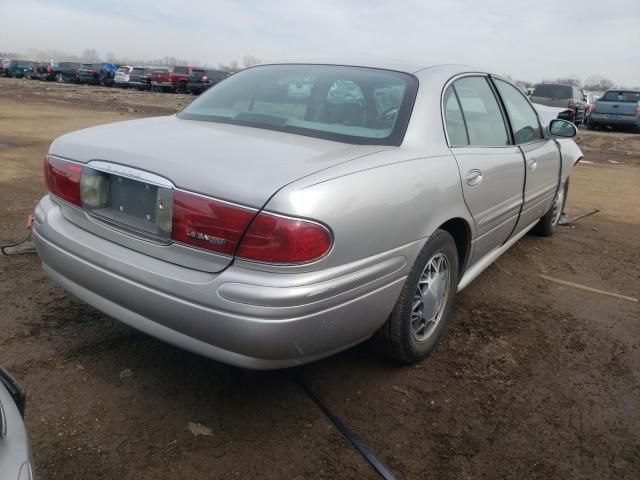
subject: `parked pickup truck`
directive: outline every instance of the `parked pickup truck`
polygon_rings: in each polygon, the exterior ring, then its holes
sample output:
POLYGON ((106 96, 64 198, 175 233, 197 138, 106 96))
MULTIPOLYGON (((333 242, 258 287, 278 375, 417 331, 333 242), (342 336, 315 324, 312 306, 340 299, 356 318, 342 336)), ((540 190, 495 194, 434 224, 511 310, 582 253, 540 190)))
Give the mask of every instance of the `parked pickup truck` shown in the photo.
POLYGON ((187 89, 188 77, 196 67, 184 66, 175 66, 171 72, 154 72, 151 76, 151 81, 152 89, 159 91, 182 93, 187 93, 187 89))
POLYGON ((114 64, 104 63, 98 63, 94 64, 83 64, 78 73, 78 77, 79 83, 85 84, 111 86, 116 72, 118 68, 118 66, 114 64))
POLYGON ((640 90, 626 90, 616 89, 614 90, 609 90, 600 98, 596 102, 589 115, 587 127, 590 130, 600 127, 622 127, 629 128, 640 134, 640 90))
POLYGON ((134 67, 129 77, 129 88, 135 88, 139 90, 151 90, 151 77, 154 72, 164 72, 168 73, 169 69, 165 67, 134 67))
POLYGON ((191 74, 188 76, 187 89, 191 94, 199 94, 228 77, 230 73, 225 71, 217 70, 193 69, 191 74))

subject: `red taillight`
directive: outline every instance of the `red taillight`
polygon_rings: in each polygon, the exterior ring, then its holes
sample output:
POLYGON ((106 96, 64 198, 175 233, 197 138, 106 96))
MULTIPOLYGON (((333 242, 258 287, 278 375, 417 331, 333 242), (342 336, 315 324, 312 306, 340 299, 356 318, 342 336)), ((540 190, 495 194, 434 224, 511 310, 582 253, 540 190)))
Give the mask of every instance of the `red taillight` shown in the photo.
POLYGON ((287 264, 304 263, 316 260, 328 253, 332 244, 332 235, 326 227, 314 222, 262 212, 255 218, 244 237, 237 252, 237 256, 250 260, 263 262, 287 264))
POLYGON ((574 109, 575 107, 575 102, 573 100, 569 100, 567 107, 569 109, 574 109))
POLYGON ((176 190, 173 194, 173 214, 172 239, 181 242, 191 245, 225 254, 233 254, 248 225, 255 214, 254 210, 228 204, 211 198, 176 190))
POLYGON ((208 80, 208 78, 206 75, 202 77, 202 81, 204 82, 208 80))
POLYGON ((50 73, 51 73, 52 70, 51 66, 47 66, 47 72, 50 73))
POLYGON ((640 104, 639 102, 636 106, 635 113, 636 116, 640 117, 640 104))
POLYGON ((83 167, 80 165, 47 155, 45 156, 44 171, 45 181, 49 192, 75 205, 80 206, 82 205, 80 193, 80 180, 83 167))

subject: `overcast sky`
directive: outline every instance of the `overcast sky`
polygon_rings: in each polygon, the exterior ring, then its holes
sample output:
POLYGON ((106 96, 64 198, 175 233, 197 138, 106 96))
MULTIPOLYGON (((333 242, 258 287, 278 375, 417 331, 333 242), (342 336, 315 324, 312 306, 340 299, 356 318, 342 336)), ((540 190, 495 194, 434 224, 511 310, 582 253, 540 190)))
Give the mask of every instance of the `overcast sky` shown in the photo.
POLYGON ((592 74, 601 74, 619 84, 640 85, 640 0, 451 0, 270 0, 0 0, 0 51, 17 51, 58 49, 79 54, 86 48, 95 48, 104 56, 107 52, 138 59, 172 56, 216 65, 251 54, 265 61, 299 58, 375 58, 468 63, 520 79, 534 81, 568 75, 577 75, 583 80, 592 74))

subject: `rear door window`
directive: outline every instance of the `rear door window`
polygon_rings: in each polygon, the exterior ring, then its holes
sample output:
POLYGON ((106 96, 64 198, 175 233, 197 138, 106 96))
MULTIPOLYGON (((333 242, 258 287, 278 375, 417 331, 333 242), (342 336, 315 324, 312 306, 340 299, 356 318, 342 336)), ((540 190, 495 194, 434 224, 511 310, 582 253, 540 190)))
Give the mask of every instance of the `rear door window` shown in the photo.
POLYGON ((499 79, 495 79, 495 84, 503 101, 510 120, 515 142, 517 144, 532 142, 543 138, 542 132, 537 115, 533 108, 519 90, 511 85, 499 79))
POLYGON ((501 110, 494 94, 485 77, 466 77, 454 82, 454 88, 460 103, 466 124, 470 146, 504 146, 510 144, 507 130, 501 110))
POLYGON ((568 99, 572 98, 572 87, 568 85, 542 84, 535 88, 532 96, 539 97, 554 99, 568 99))
POLYGON ((444 104, 444 110, 445 124, 450 146, 465 146, 469 144, 465 123, 461 108, 452 86, 449 86, 445 92, 443 106, 444 104))
POLYGON ((604 101, 612 102, 635 103, 640 102, 640 92, 630 91, 607 91, 601 100, 604 101))

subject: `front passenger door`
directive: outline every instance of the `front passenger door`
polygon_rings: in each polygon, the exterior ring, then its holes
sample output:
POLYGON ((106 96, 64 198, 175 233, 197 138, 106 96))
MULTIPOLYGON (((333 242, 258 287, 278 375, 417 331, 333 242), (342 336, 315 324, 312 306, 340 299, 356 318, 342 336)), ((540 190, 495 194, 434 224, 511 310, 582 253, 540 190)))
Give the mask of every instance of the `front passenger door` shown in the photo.
POLYGON ((559 148, 553 139, 545 137, 536 112, 524 95, 517 88, 502 80, 494 78, 494 82, 506 108, 515 142, 521 150, 525 158, 526 174, 522 211, 514 233, 532 225, 551 208, 557 189, 560 176, 561 160, 559 148))

